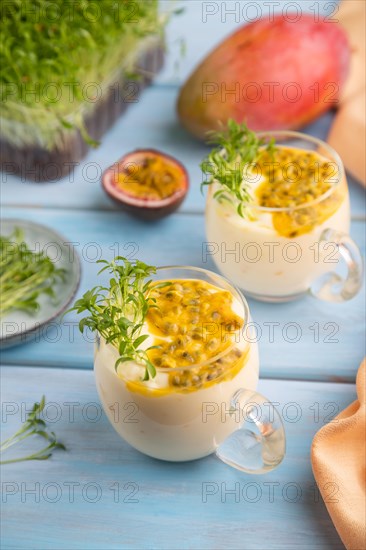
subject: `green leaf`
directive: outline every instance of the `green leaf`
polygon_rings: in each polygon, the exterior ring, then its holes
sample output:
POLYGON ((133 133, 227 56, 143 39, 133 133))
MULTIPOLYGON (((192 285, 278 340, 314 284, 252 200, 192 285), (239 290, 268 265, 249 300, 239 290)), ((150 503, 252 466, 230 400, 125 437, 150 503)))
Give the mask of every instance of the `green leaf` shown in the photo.
POLYGON ((249 187, 243 176, 245 166, 255 162, 263 148, 271 152, 275 149, 275 143, 273 139, 267 143, 248 128, 245 123, 240 124, 230 118, 225 129, 218 132, 208 132, 208 142, 216 145, 202 162, 200 166, 203 174, 208 176, 207 180, 201 183, 201 191, 204 185, 214 184, 219 185, 219 189, 213 194, 215 200, 235 203, 238 214, 243 218, 247 215, 246 207, 252 200, 249 187))
POLYGON ((74 125, 69 122, 65 119, 60 118, 60 121, 63 127, 67 129, 74 129, 74 125))
POLYGON ((103 0, 99 3, 92 0, 5 0, 1 5, 0 87, 2 99, 0 117, 17 123, 22 122, 33 131, 14 132, 14 123, 1 129, 7 140, 14 138, 20 148, 39 144, 52 150, 65 139, 66 130, 84 132, 82 121, 78 115, 82 113, 86 119, 95 107, 96 97, 92 97, 93 87, 84 93, 90 83, 95 83, 101 89, 107 88, 110 77, 114 74, 118 80, 123 69, 139 70, 129 60, 134 59, 146 40, 160 37, 169 18, 160 16, 157 0, 103 0), (47 87, 51 83, 60 91, 59 95, 47 87), (93 9, 93 4, 100 9, 99 14, 93 9))
POLYGON ((139 348, 139 347, 145 340, 149 338, 149 336, 147 335, 141 335, 135 340, 133 344, 135 348, 135 349, 139 348))
POLYGON ((134 358, 131 356, 126 356, 118 358, 115 364, 115 370, 117 371, 119 365, 126 362, 133 361, 134 361, 134 358))
POLYGON ((28 414, 26 420, 18 431, 11 437, 1 443, 1 455, 10 447, 20 443, 25 439, 34 436, 40 436, 48 442, 47 446, 36 453, 7 460, 1 460, 0 464, 6 464, 31 460, 45 460, 52 456, 51 450, 59 448, 60 449, 66 450, 66 448, 62 443, 57 441, 55 433, 47 430, 46 423, 41 419, 39 417, 45 406, 46 401, 43 395, 40 402, 34 404, 31 410, 28 414))
POLYGON ((154 378, 156 375, 156 370, 154 365, 149 361, 147 361, 146 366, 147 370, 149 374, 150 378, 154 378))
POLYGON ((122 340, 123 341, 120 341, 118 349, 120 356, 123 356, 124 353, 127 345, 128 343, 126 341, 122 340))
POLYGON ((65 277, 65 270, 58 268, 44 252, 34 252, 28 248, 27 244, 19 239, 23 238, 21 232, 16 229, 11 236, 0 236, 0 283, 1 287, 0 302, 0 319, 17 310, 23 310, 32 315, 41 308, 39 299, 42 294, 51 298, 55 297, 55 285, 65 277))
POLYGON ((167 281, 165 282, 159 283, 154 285, 154 289, 155 288, 157 289, 164 288, 173 284, 172 282, 167 281))
MULTIPOLYGON (((103 266, 98 274, 109 273, 109 284, 105 287, 99 285, 84 293, 83 297, 76 301, 72 310, 80 314, 87 314, 79 321, 79 327, 82 333, 86 328, 97 331, 107 344, 111 344, 118 350, 119 356, 115 364, 115 368, 127 361, 134 361, 139 364, 145 365, 149 376, 153 376, 154 368, 151 364, 147 367, 149 360, 145 351, 140 349, 148 336, 139 334, 143 328, 145 319, 150 307, 154 307, 154 301, 148 296, 152 283, 151 275, 156 273, 156 268, 138 260, 131 261, 121 256, 117 256, 110 262, 103 260, 97 260, 103 266)), ((157 285, 159 289, 172 283, 166 281, 157 285)))

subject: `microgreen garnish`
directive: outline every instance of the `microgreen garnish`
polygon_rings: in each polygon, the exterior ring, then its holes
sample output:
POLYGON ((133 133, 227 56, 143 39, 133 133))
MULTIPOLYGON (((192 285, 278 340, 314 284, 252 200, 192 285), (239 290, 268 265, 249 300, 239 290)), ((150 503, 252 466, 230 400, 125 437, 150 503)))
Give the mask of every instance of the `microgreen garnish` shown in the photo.
POLYGON ((245 208, 251 200, 248 184, 244 178, 244 170, 257 161, 261 148, 270 152, 274 151, 274 139, 267 143, 265 139, 258 137, 256 133, 250 130, 245 123, 240 124, 230 118, 225 129, 220 131, 208 132, 208 143, 216 145, 202 162, 201 167, 202 171, 208 178, 203 182, 201 187, 215 183, 220 185, 213 195, 216 200, 235 202, 238 214, 244 218, 246 213, 245 208))
POLYGON ((55 297, 54 286, 58 280, 63 280, 65 276, 65 270, 56 267, 50 258, 43 252, 33 252, 23 240, 23 234, 21 230, 16 228, 10 237, 0 236, 0 286, 1 290, 0 303, 0 318, 15 310, 22 310, 28 313, 35 313, 39 308, 39 298, 41 294, 46 294, 53 298, 55 297))
MULTIPOLYGON (((142 52, 163 42, 163 29, 169 17, 159 13, 158 0, 103 0, 99 2, 94 0, 12 0, 2 3, 0 25, 2 39, 0 49, 0 115, 3 138, 16 146, 33 145, 48 147, 62 146, 65 130, 80 130, 88 143, 95 144, 88 135, 83 125, 84 116, 94 109, 97 99, 108 94, 117 81, 122 85, 116 91, 116 97, 128 95, 129 91, 124 89, 123 81, 125 73, 134 67, 140 75, 144 69, 136 66, 142 52)), ((120 101, 129 101, 121 97, 120 101)))
POLYGON ((1 460, 0 464, 6 464, 31 460, 45 460, 52 456, 52 451, 55 449, 61 449, 66 450, 65 446, 61 443, 57 441, 55 433, 52 431, 47 431, 47 427, 45 421, 40 418, 41 413, 46 405, 45 397, 43 396, 40 402, 36 402, 33 406, 24 423, 20 429, 12 436, 1 443, 0 448, 1 455, 6 450, 31 436, 37 435, 47 440, 47 445, 42 449, 32 454, 22 457, 5 460, 1 460))
MULTIPOLYGON (((141 344, 149 337, 141 333, 148 310, 152 307, 156 307, 154 298, 148 296, 151 284, 150 276, 156 272, 156 268, 148 265, 138 260, 131 261, 118 255, 111 263, 100 259, 98 263, 106 264, 98 273, 107 271, 112 275, 108 287, 98 286, 86 292, 81 299, 77 300, 71 311, 75 310, 79 314, 87 311, 90 315, 80 320, 79 325, 81 333, 87 328, 98 333, 106 342, 111 344, 118 350, 119 356, 115 364, 116 371, 121 363, 133 361, 145 367, 144 381, 156 376, 156 369, 148 358, 147 351, 157 346, 151 346, 146 349, 140 349, 141 344)), ((153 287, 157 288, 171 283, 162 283, 153 287)))

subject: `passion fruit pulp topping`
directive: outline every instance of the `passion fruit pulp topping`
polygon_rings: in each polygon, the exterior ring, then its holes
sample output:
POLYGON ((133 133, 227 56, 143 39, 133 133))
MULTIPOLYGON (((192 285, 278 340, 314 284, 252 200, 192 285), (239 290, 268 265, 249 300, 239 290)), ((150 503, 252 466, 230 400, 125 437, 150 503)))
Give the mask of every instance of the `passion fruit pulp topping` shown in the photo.
POLYGON ((337 210, 342 202, 346 193, 346 185, 337 186, 338 180, 340 176, 338 167, 335 162, 330 161, 316 152, 287 147, 277 146, 273 152, 264 150, 257 161, 257 169, 264 179, 256 190, 256 199, 260 206, 271 208, 293 208, 293 210, 272 213, 274 227, 280 235, 291 238, 311 231, 315 225, 321 224, 337 210), (337 188, 329 196, 318 202, 314 202, 328 192, 333 186, 337 188))
POLYGON ((172 196, 182 188, 182 180, 185 175, 179 165, 167 157, 159 154, 151 154, 144 157, 134 159, 128 157, 124 163, 120 166, 120 171, 116 174, 115 186, 126 194, 142 199, 153 200, 158 200, 165 199, 172 196))
POLYGON ((141 149, 127 154, 116 163, 105 171, 102 177, 102 184, 104 189, 111 198, 118 203, 121 208, 134 215, 143 219, 150 220, 158 219, 174 212, 180 205, 188 192, 189 184, 188 174, 183 165, 176 159, 164 153, 150 149, 141 149))
POLYGON ((167 370, 178 367, 187 367, 187 370, 170 372, 169 377, 169 385, 172 391, 176 389, 193 390, 215 383, 220 379, 233 376, 243 365, 246 354, 233 345, 233 333, 238 331, 243 325, 243 319, 233 311, 233 297, 231 293, 200 280, 173 280, 169 285, 159 288, 152 286, 150 296, 156 300, 156 307, 150 309, 146 319, 150 333, 155 336, 154 344, 160 348, 148 350, 149 358, 156 367, 167 370), (203 365, 198 367, 188 368, 194 365, 203 365), (218 356, 217 360, 211 361, 218 356))

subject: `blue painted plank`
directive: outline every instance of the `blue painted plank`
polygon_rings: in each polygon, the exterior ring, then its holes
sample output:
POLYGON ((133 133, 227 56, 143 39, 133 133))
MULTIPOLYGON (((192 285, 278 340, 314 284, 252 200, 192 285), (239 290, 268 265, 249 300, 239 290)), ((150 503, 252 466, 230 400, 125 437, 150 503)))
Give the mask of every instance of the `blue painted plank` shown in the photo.
MULTIPOLYGON (((26 207, 43 207, 75 209, 119 210, 117 206, 106 195, 101 187, 100 179, 102 172, 124 154, 138 148, 157 148, 174 156, 185 165, 189 173, 191 185, 190 190, 181 208, 181 212, 203 212, 205 200, 200 190, 202 176, 199 166, 208 151, 207 147, 193 138, 181 128, 175 114, 175 106, 177 94, 177 88, 153 87, 145 92, 138 102, 129 109, 124 117, 120 119, 105 136, 101 145, 98 149, 90 151, 85 159, 75 169, 74 173, 57 183, 37 184, 4 173, 0 174, 1 184, 0 190, 3 204, 26 207)), ((365 193, 361 186, 349 177, 352 213, 355 218, 365 218, 365 193)), ((325 139, 332 119, 332 114, 328 113, 304 129, 305 132, 325 139)))
MULTIPOLYGON (((198 461, 179 464, 151 460, 134 450, 117 436, 103 414, 94 422, 98 412, 98 400, 91 372, 9 367, 2 369, 2 400, 9 407, 28 407, 44 393, 51 404, 46 411, 58 436, 68 447, 68 452, 57 451, 49 461, 21 463, 2 467, 2 549, 54 548, 95 549, 139 548, 144 549, 213 549, 218 548, 272 550, 297 548, 320 550, 341 550, 343 546, 332 524, 322 500, 315 489, 309 455, 312 438, 318 429, 331 418, 326 416, 345 407, 356 397, 353 385, 262 380, 258 389, 278 403, 284 416, 288 441, 287 456, 278 469, 264 476, 247 476, 221 463, 213 456, 198 461), (71 402, 75 404, 73 416, 69 414, 71 402), (319 409, 319 419, 314 416, 319 409), (230 489, 238 492, 230 495, 230 489)), ((12 433, 20 424, 19 412, 3 418, 3 438, 12 433)))
MULTIPOLYGON (((271 378, 338 381, 354 381, 356 369, 365 352, 363 339, 365 326, 363 290, 356 298, 346 304, 330 304, 308 297, 296 302, 284 304, 265 304, 251 300, 250 305, 254 321, 258 324, 260 349, 263 375, 271 378), (288 341, 294 337, 289 323, 296 323, 300 338, 297 342, 288 341), (270 331, 271 323, 275 323, 273 340, 270 331)), ((193 265, 215 270, 212 261, 204 263, 202 259, 202 244, 205 240, 203 216, 176 215, 151 225, 114 212, 95 212, 4 208, 3 215, 10 217, 22 217, 49 225, 63 234, 67 240, 78 243, 75 247, 82 259, 82 281, 79 293, 95 286, 98 267, 92 262, 102 256, 110 259, 117 254, 135 253, 140 258, 154 265, 180 264, 193 265)), ((92 343, 78 333, 76 316, 72 314, 66 317, 61 325, 56 324, 38 335, 40 341, 4 351, 3 363, 13 364, 92 368, 92 343)), ((361 248, 365 247, 365 222, 353 222, 352 234, 361 248)))

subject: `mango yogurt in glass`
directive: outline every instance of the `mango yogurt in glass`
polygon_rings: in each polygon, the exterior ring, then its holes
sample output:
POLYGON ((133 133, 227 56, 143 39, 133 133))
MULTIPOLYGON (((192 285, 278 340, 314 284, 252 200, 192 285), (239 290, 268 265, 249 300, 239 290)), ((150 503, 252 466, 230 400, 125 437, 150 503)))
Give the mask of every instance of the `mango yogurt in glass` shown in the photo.
POLYGON ((146 380, 143 366, 135 361, 125 361, 115 368, 118 352, 117 348, 99 337, 95 347, 95 372, 97 389, 104 409, 111 423, 119 434, 136 449, 152 457, 172 461, 185 461, 204 457, 216 451, 220 458, 231 465, 250 473, 270 470, 281 462, 285 451, 284 435, 282 423, 277 412, 267 400, 255 392, 258 383, 259 363, 257 343, 252 343, 246 332, 250 318, 249 308, 243 295, 223 277, 202 269, 190 267, 158 267, 150 286, 149 295, 154 304, 147 313, 142 331, 149 336, 142 345, 156 371, 156 375, 146 380), (259 435, 245 429, 241 409, 246 406, 248 416, 257 427, 259 435), (252 402, 261 408, 261 417, 253 418, 252 402))
POLYGON ((298 298, 309 290, 319 298, 334 301, 342 301, 352 298, 359 290, 362 284, 363 262, 358 248, 348 235, 350 226, 350 209, 347 185, 343 165, 337 153, 327 144, 315 138, 295 132, 281 131, 257 134, 266 143, 275 142, 271 147, 261 147, 255 161, 249 164, 242 163, 243 182, 250 196, 242 216, 238 213, 236 199, 222 201, 216 200, 215 195, 220 188, 220 182, 210 184, 206 205, 206 253, 211 255, 221 272, 252 297, 267 301, 285 301, 298 298), (339 275, 335 268, 341 257, 349 269, 346 277, 339 275))

